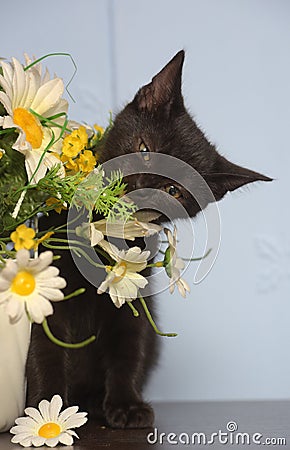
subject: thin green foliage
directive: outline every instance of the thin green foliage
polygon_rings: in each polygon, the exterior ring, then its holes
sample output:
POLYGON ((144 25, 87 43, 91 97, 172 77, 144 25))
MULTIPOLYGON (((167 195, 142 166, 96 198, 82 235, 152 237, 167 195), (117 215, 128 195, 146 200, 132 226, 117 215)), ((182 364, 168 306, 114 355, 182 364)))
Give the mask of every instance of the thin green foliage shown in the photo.
POLYGON ((26 71, 43 60, 49 57, 56 56, 64 56, 69 57, 73 65, 74 69, 74 71, 71 77, 66 85, 66 90, 69 96, 72 100, 74 103, 75 101, 75 100, 71 94, 68 89, 69 86, 73 80, 77 72, 77 66, 75 62, 75 61, 70 53, 62 52, 57 52, 53 53, 50 53, 43 56, 37 59, 25 67, 24 66, 24 71, 26 71))
POLYGON ((122 180, 122 175, 120 171, 114 171, 107 177, 104 176, 101 166, 88 175, 79 186, 71 203, 78 208, 85 207, 92 215, 92 211, 95 211, 105 217, 110 221, 121 220, 124 222, 130 218, 137 208, 133 203, 122 197, 125 193, 126 185, 122 180))

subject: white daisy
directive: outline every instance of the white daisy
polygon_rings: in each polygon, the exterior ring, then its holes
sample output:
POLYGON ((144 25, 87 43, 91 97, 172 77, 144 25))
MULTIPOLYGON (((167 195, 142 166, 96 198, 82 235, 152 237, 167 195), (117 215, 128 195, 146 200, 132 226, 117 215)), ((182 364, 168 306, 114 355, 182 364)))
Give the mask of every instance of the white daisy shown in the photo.
POLYGON ((50 301, 61 301, 64 297, 63 291, 59 290, 66 286, 66 282, 64 278, 58 276, 59 269, 51 265, 53 258, 53 253, 50 251, 42 252, 39 257, 35 259, 30 259, 29 251, 25 249, 18 250, 15 260, 9 259, 0 273, 0 303, 4 308, 12 323, 18 322, 26 310, 32 320, 37 323, 42 323, 45 317, 53 313, 53 308, 50 301))
POLYGON ((29 407, 24 410, 26 417, 21 417, 15 420, 16 425, 9 430, 14 435, 10 442, 19 444, 26 448, 32 446, 39 447, 45 444, 49 447, 55 447, 58 443, 66 445, 73 445, 73 437, 78 438, 78 435, 71 429, 79 427, 87 422, 87 412, 78 412, 79 406, 74 406, 67 408, 60 413, 63 403, 62 398, 58 395, 54 395, 51 401, 43 400, 39 403, 38 409, 29 407))
POLYGON ((149 251, 143 251, 143 253, 139 247, 131 247, 128 251, 120 250, 118 248, 106 241, 102 241, 98 244, 117 262, 114 266, 107 266, 106 269, 108 274, 105 280, 101 284, 97 291, 99 295, 104 292, 109 288, 109 294, 115 305, 119 308, 127 301, 131 301, 137 298, 139 288, 140 289, 145 287, 149 282, 141 275, 137 273, 145 269, 150 253, 149 251))
POLYGON ((173 293, 176 285, 181 295, 185 298, 186 296, 186 291, 190 293, 190 288, 186 281, 180 277, 180 272, 184 269, 185 265, 182 259, 178 258, 176 249, 177 235, 177 230, 175 226, 173 234, 170 230, 165 228, 164 231, 167 237, 169 245, 165 253, 164 265, 166 272, 170 279, 170 285, 169 287, 170 293, 173 293))
MULTIPOLYGON (((35 65, 25 71, 18 59, 12 58, 12 63, 1 61, 0 62, 4 75, 0 75, 0 85, 2 89, 0 92, 0 101, 3 105, 8 115, 0 116, 0 125, 3 129, 12 128, 16 128, 19 133, 18 137, 12 148, 24 154, 25 158, 25 163, 28 179, 31 179, 34 172, 44 151, 54 135, 56 141, 60 135, 61 128, 54 126, 44 126, 33 112, 45 118, 48 118, 60 113, 66 113, 68 108, 68 104, 66 100, 62 98, 64 90, 64 85, 62 79, 58 78, 51 79, 47 70, 42 77, 40 64, 35 65)), ((44 177, 47 170, 61 161, 50 152, 55 152, 60 153, 62 144, 60 139, 47 151, 35 176, 33 182, 37 183, 40 179, 44 177)), ((60 117, 53 120, 59 125, 63 125, 65 117, 60 117)), ((63 167, 60 174, 64 174, 63 167)))

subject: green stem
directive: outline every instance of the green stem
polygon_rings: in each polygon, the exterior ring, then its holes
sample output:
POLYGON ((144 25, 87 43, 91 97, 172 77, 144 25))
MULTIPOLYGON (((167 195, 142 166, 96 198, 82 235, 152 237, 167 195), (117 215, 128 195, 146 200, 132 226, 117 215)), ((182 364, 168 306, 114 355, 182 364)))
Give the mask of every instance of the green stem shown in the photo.
POLYGON ((95 262, 88 256, 84 250, 78 247, 70 246, 64 246, 56 245, 52 245, 45 241, 41 243, 43 244, 42 245, 48 248, 56 250, 70 250, 74 252, 79 256, 78 253, 80 254, 89 262, 94 266, 98 268, 102 268, 105 269, 105 266, 101 264, 99 264, 95 262))
POLYGON ((54 336, 53 335, 50 330, 46 319, 44 319, 43 323, 42 321, 42 326, 46 335, 52 342, 61 347, 66 348, 76 349, 84 347, 95 341, 96 337, 94 335, 87 339, 79 343, 71 344, 73 343, 66 343, 58 339, 54 336))
POLYGON ((50 242, 54 242, 67 243, 74 244, 82 246, 86 248, 90 248, 92 247, 84 243, 77 240, 71 240, 59 238, 50 237, 49 240, 50 242))
POLYGON ((145 301, 143 297, 139 294, 139 299, 146 315, 151 325, 156 333, 161 336, 172 337, 176 337, 177 335, 177 333, 164 333, 159 330, 156 325, 153 319, 145 301))
POLYGON ((207 257, 212 250, 213 249, 209 249, 202 257, 193 258, 189 258, 191 259, 181 257, 182 260, 187 261, 198 261, 203 259, 207 257))
POLYGON ((84 288, 80 288, 75 291, 65 296, 64 296, 63 300, 67 300, 71 298, 75 297, 84 293, 87 290, 84 288))
POLYGON ((0 135, 5 134, 10 134, 14 132, 15 130, 15 128, 10 128, 8 129, 0 130, 0 135))
POLYGON ((131 309, 133 313, 134 317, 139 317, 139 313, 135 307, 133 306, 132 302, 127 302, 128 305, 131 309))
POLYGON ((51 228, 53 229, 45 230, 47 231, 43 232, 43 234, 47 233, 45 232, 54 231, 54 234, 63 233, 65 233, 76 234, 74 229, 60 229, 54 228, 56 229, 51 228))
POLYGON ((146 268, 149 267, 164 267, 163 261, 157 261, 159 262, 148 264, 147 264, 146 268), (162 265, 159 264, 162 263, 162 265))
MULTIPOLYGON (((35 111, 30 108, 30 110, 29 111, 39 119, 42 124, 48 124, 57 128, 64 129, 64 131, 71 132, 72 130, 65 127, 67 126, 59 124, 48 118, 46 118, 39 114, 35 111)), ((68 122, 66 119, 66 125, 67 123, 68 122)))
POLYGON ((82 212, 79 214, 71 220, 66 223, 59 226, 54 229, 55 232, 60 230, 67 226, 71 225, 77 221, 78 221, 82 214, 82 212))
POLYGON ((115 263, 115 262, 104 250, 99 247, 101 246, 97 246, 96 252, 105 257, 110 264, 110 265, 114 265, 115 263))
POLYGON ((74 67, 74 71, 72 76, 69 81, 66 85, 66 91, 74 103, 75 101, 74 99, 68 90, 68 88, 74 77, 77 71, 77 66, 71 54, 64 52, 58 52, 56 53, 50 53, 43 56, 34 61, 30 64, 25 67, 24 66, 24 71, 26 71, 35 65, 43 60, 48 57, 55 56, 65 56, 69 57, 74 67))

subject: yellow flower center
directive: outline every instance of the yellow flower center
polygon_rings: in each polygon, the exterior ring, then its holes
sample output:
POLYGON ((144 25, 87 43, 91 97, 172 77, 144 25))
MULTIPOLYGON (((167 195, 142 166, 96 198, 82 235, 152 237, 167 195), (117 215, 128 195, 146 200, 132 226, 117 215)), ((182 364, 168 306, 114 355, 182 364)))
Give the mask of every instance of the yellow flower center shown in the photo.
POLYGON ((123 261, 119 263, 113 269, 116 275, 116 276, 112 282, 115 283, 119 282, 126 274, 127 270, 127 265, 125 261, 123 261))
POLYGON ((37 149, 41 146, 43 138, 43 133, 41 125, 38 119, 31 113, 27 110, 21 107, 14 109, 13 114, 13 119, 14 123, 20 127, 24 131, 26 135, 26 139, 31 145, 33 149, 37 149))
POLYGON ((53 438, 58 436, 61 432, 61 428, 58 424, 51 422, 50 422, 41 426, 39 430, 38 431, 38 435, 47 439, 53 438))
POLYGON ((25 296, 29 295, 34 291, 36 284, 34 276, 30 273, 26 271, 19 271, 12 281, 11 288, 12 292, 13 292, 19 295, 25 296))

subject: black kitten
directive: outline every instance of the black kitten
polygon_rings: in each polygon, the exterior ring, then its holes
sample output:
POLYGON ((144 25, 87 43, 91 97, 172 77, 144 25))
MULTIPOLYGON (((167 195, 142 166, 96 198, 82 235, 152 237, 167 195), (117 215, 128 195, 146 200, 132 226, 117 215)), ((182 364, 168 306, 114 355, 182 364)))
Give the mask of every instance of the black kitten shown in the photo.
MULTIPOLYGON (((61 275, 67 279, 69 291, 83 286, 87 289, 85 294, 80 298, 54 304, 55 314, 47 320, 54 334, 66 342, 77 342, 95 333, 97 340, 87 347, 77 350, 63 349, 51 343, 45 336, 41 327, 34 324, 27 365, 27 404, 35 407, 42 398, 50 399, 56 392, 61 395, 66 406, 76 404, 94 416, 105 418, 108 425, 118 428, 151 427, 154 419, 153 409, 142 398, 142 389, 156 360, 158 352, 157 337, 140 309, 140 318, 133 318, 129 308, 117 309, 107 294, 97 295, 96 289, 85 280, 77 270, 68 252, 63 252, 59 264, 61 275)), ((127 178, 129 190, 149 187, 166 193, 183 206, 191 217, 211 201, 219 200, 228 192, 254 181, 271 181, 268 177, 233 164, 218 154, 214 146, 210 144, 185 109, 181 89, 181 77, 184 54, 182 50, 153 78, 152 82, 141 88, 134 98, 117 117, 101 152, 101 163, 115 157, 135 153, 138 160, 139 174, 127 178), (178 183, 174 181, 176 168, 172 167, 166 176, 148 175, 148 169, 154 168, 154 153, 171 155, 190 165, 202 176, 212 191, 212 196, 203 193, 199 182, 192 179, 185 166, 178 174, 178 183), (193 182, 190 192, 184 188, 193 182)), ((46 229, 64 219, 53 214, 43 220, 42 228, 46 229)), ((157 209, 158 197, 152 196, 151 207, 157 209)), ((151 300, 147 298, 150 310, 154 309, 151 300)))

